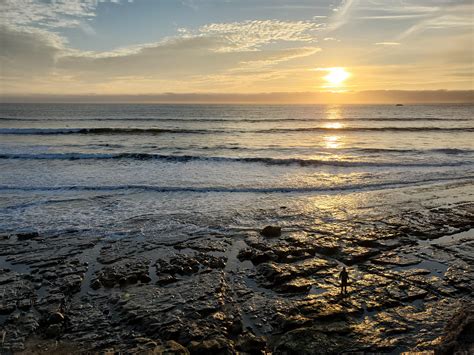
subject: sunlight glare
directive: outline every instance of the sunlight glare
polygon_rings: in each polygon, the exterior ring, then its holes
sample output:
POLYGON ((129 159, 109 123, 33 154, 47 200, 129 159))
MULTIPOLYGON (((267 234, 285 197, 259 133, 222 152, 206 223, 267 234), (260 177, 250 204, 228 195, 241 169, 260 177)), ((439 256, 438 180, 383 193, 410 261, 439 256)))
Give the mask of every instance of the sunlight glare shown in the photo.
POLYGON ((340 86, 346 79, 350 77, 350 73, 348 72, 343 68, 339 67, 334 67, 336 68, 329 68, 328 71, 329 72, 326 76, 322 77, 329 83, 333 86, 340 86))
POLYGON ((330 106, 325 113, 326 115, 326 119, 331 120, 337 120, 342 118, 341 107, 339 106, 330 106))
POLYGON ((332 135, 330 136, 325 136, 323 137, 324 141, 324 144, 325 148, 332 149, 336 149, 340 147, 341 146, 341 142, 340 141, 341 137, 340 136, 332 135))
POLYGON ((329 129, 339 129, 343 127, 343 124, 339 122, 329 122, 324 124, 324 128, 329 129))

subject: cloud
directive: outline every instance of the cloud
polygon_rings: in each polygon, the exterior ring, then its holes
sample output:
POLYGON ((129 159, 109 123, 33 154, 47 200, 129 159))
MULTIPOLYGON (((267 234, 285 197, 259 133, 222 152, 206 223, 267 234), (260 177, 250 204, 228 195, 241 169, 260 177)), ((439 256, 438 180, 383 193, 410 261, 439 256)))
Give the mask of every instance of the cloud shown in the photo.
POLYGON ((338 39, 333 37, 326 37, 322 40, 325 41, 331 41, 340 42, 342 41, 338 39))
POLYGON ((342 0, 339 6, 333 9, 334 15, 330 19, 330 21, 327 27, 327 31, 334 31, 338 29, 344 25, 349 22, 350 18, 355 6, 358 4, 359 0, 342 0))
MULTIPOLYGON (((462 28, 471 29, 473 24, 472 17, 467 16, 464 14, 458 13, 460 14, 445 14, 432 17, 419 22, 413 25, 403 32, 397 37, 398 41, 406 38, 417 33, 428 30, 439 29, 443 30, 450 29, 462 28)), ((474 7, 472 7, 470 11, 474 11, 474 7)))
POLYGON ((219 48, 218 51, 225 52, 258 50, 265 45, 278 42, 315 42, 317 32, 323 26, 312 21, 291 21, 269 20, 253 20, 251 21, 224 23, 214 23, 205 25, 201 27, 196 31, 181 30, 184 34, 197 36, 210 37, 216 37, 221 39, 226 44, 219 48))
POLYGON ((57 59, 65 50, 65 40, 56 34, 44 30, 32 28, 26 28, 21 30, 7 25, 1 25, 0 28, 1 51, 0 62, 3 77, 25 77, 39 74, 43 75, 48 74, 55 65, 57 59))
POLYGON ((263 68, 290 60, 307 56, 317 53, 321 49, 314 47, 308 47, 287 49, 263 49, 256 51, 232 52, 218 51, 227 43, 224 39, 215 37, 189 37, 187 38, 175 38, 152 44, 122 49, 114 52, 102 53, 82 53, 66 55, 60 58, 57 63, 57 69, 69 72, 75 72, 81 77, 87 77, 91 80, 102 80, 106 78, 112 78, 119 73, 123 76, 141 76, 182 79, 197 74, 202 75, 237 70, 242 67, 253 68, 263 68))
POLYGON ((376 43, 375 44, 375 45, 388 46, 397 46, 401 44, 398 42, 378 42, 376 43))
POLYGON ((181 0, 181 4, 184 6, 188 7, 196 11, 198 10, 198 7, 195 1, 193 0, 181 0))
POLYGON ((321 48, 317 47, 302 47, 298 48, 292 48, 276 50, 271 50, 263 51, 261 54, 262 59, 253 58, 249 61, 241 61, 240 66, 232 70, 232 72, 252 72, 254 73, 258 71, 278 64, 284 62, 294 59, 310 56, 317 53, 321 51, 321 48))
POLYGON ((180 29, 175 37, 166 38, 159 41, 98 52, 78 50, 70 47, 66 39, 53 31, 60 27, 83 27, 92 34, 94 29, 80 21, 94 16, 98 1, 54 1, 47 3, 28 0, 7 0, 1 5, 9 20, 0 27, 0 37, 2 44, 2 77, 12 82, 4 84, 3 88, 25 86, 30 75, 29 82, 50 78, 51 84, 56 81, 96 85, 133 77, 143 81, 149 80, 154 81, 173 80, 177 82, 191 82, 196 78, 223 76, 234 76, 245 67, 249 70, 258 71, 263 75, 268 68, 294 59, 301 58, 315 54, 320 48, 305 45, 315 41, 315 35, 321 25, 311 21, 258 20, 226 23, 211 23, 195 29, 180 29), (305 43, 304 47, 293 46, 297 43, 305 43), (266 45, 279 45, 269 50, 266 45), (22 77, 22 81, 15 82, 22 77))
POLYGON ((59 1, 55 0, 46 2, 31 0, 3 0, 0 4, 0 9, 1 15, 0 19, 2 24, 14 27, 19 27, 39 25, 46 28, 73 27, 81 26, 81 19, 94 17, 96 8, 98 4, 98 0, 75 0, 59 1))

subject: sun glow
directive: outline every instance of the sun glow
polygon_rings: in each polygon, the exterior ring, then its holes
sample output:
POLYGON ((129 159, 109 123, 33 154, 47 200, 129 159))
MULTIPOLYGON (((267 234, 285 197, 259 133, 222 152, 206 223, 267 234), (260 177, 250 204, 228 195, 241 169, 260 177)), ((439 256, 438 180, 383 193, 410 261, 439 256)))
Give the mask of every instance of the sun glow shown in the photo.
POLYGON ((340 148, 341 144, 341 136, 331 135, 329 136, 324 136, 323 138, 325 147, 331 149, 335 149, 340 148))
POLYGON ((334 87, 339 86, 347 79, 350 77, 350 73, 345 70, 344 68, 339 67, 335 67, 333 68, 329 68, 327 69, 328 73, 327 75, 323 77, 329 84, 334 87))
POLYGON ((331 129, 339 129, 343 127, 343 124, 339 122, 329 122, 324 124, 324 128, 331 129))

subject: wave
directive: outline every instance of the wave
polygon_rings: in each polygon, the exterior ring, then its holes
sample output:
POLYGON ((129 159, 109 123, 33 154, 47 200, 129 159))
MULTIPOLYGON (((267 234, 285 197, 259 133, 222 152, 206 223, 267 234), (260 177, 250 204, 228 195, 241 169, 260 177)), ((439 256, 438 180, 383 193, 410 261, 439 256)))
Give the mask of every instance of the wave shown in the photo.
MULTIPOLYGON (((109 118, 100 118, 102 117, 92 118, 24 118, 0 117, 0 121, 24 121, 28 122, 47 121, 61 121, 72 122, 76 121, 87 122, 105 121, 132 122, 150 122, 154 121, 159 122, 227 122, 232 123, 245 122, 249 123, 280 122, 333 122, 334 119, 310 117, 294 118, 199 118, 174 118, 152 117, 109 118)), ((342 121, 378 121, 383 122, 387 121, 402 122, 436 121, 457 122, 461 122, 472 121, 472 119, 466 118, 453 118, 431 117, 345 117, 339 119, 342 121)))
POLYGON ((351 151, 365 153, 399 153, 404 154, 402 153, 417 154, 429 154, 436 153, 450 155, 456 155, 469 154, 474 153, 474 150, 468 149, 448 148, 422 149, 403 149, 381 148, 349 148, 346 150, 351 151))
POLYGON ((207 187, 165 186, 143 185, 125 185, 91 186, 78 185, 66 186, 31 186, 23 187, 4 185, 0 185, 0 191, 99 191, 122 191, 126 190, 147 191, 166 193, 178 193, 182 192, 187 193, 280 193, 301 193, 324 192, 352 191, 359 190, 371 190, 409 186, 415 186, 432 183, 463 181, 467 183, 471 183, 474 175, 470 176, 456 177, 443 177, 427 179, 404 181, 397 181, 368 184, 350 184, 342 186, 330 187, 270 187, 266 188, 252 187, 217 187, 211 186, 207 187))
POLYGON ((375 132, 447 132, 474 132, 474 127, 451 127, 447 128, 439 127, 342 127, 338 128, 324 127, 290 128, 282 128, 255 130, 246 130, 222 129, 218 130, 196 129, 171 129, 149 128, 106 128, 6 128, 0 129, 0 134, 11 135, 56 135, 79 134, 119 134, 123 135, 128 134, 134 135, 139 134, 163 134, 167 133, 182 134, 204 134, 227 133, 270 133, 317 132, 375 132))
POLYGON ((474 127, 429 127, 342 127, 338 128, 326 127, 309 127, 305 128, 301 128, 281 129, 277 128, 273 129, 250 131, 257 133, 271 133, 306 132, 328 131, 333 132, 348 132, 352 131, 357 132, 363 132, 367 131, 370 132, 374 131, 401 132, 423 132, 427 131, 448 132, 474 132, 474 127))
POLYGON ((177 163, 186 163, 196 161, 210 162, 247 163, 252 163, 268 165, 279 165, 286 166, 297 165, 303 167, 329 166, 340 167, 433 167, 460 166, 473 165, 474 161, 438 162, 406 162, 352 161, 289 158, 285 159, 280 158, 260 157, 227 157, 211 156, 189 155, 169 155, 142 153, 93 154, 74 153, 54 154, 47 153, 43 154, 0 154, 0 159, 25 160, 126 160, 153 160, 177 163))
POLYGON ((13 135, 56 135, 79 134, 152 134, 173 133, 184 134, 189 133, 191 134, 223 132, 223 131, 184 129, 170 129, 148 128, 7 128, 3 129, 0 129, 0 134, 13 135))

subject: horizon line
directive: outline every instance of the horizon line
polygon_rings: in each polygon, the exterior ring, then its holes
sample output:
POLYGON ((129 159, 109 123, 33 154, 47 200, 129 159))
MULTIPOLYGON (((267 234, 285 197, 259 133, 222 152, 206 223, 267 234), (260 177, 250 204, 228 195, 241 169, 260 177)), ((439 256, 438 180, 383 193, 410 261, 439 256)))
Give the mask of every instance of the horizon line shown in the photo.
POLYGON ((331 92, 327 91, 301 92, 273 92, 251 93, 179 93, 117 94, 99 94, 95 93, 79 94, 12 94, 0 95, 0 103, 98 103, 111 104, 115 103, 146 104, 337 104, 404 104, 443 103, 474 104, 474 90, 365 90, 361 91, 331 92))

